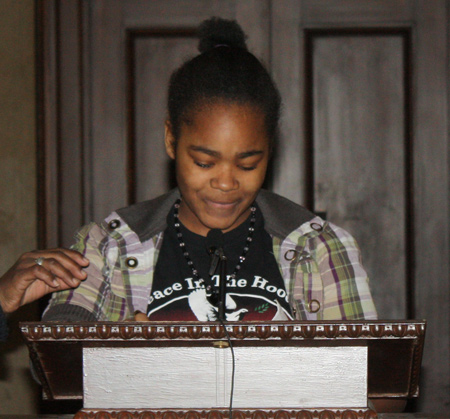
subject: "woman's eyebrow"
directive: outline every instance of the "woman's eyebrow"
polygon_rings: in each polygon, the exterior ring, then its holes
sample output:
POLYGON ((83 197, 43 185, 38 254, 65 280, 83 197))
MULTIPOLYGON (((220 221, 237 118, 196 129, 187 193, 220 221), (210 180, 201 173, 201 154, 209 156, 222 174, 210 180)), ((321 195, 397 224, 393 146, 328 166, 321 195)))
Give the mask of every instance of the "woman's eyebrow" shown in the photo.
POLYGON ((259 155, 263 154, 263 151, 261 150, 252 150, 240 153, 239 153, 237 157, 240 159, 243 159, 257 155, 259 155))
MULTIPOLYGON (((217 151, 212 150, 202 146, 197 146, 193 145, 189 147, 192 151, 200 152, 208 155, 214 157, 220 157, 221 153, 217 151)), ((239 159, 243 159, 257 155, 260 155, 264 153, 262 150, 251 150, 243 152, 237 154, 237 158, 239 159)))
POLYGON ((217 151, 216 151, 200 146, 191 145, 193 146, 188 147, 193 151, 204 153, 211 156, 216 157, 220 157, 221 153, 217 151))

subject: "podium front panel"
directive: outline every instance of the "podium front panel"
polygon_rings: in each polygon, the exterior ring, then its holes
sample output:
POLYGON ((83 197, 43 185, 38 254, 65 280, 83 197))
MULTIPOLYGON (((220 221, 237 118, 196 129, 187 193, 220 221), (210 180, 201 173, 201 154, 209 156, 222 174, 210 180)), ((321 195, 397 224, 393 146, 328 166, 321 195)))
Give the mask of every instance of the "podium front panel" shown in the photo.
MULTIPOLYGON (((90 409, 169 409, 196 409, 225 408, 230 402, 233 366, 230 348, 200 347, 109 348, 103 347, 83 348, 84 407, 90 409)), ((368 351, 367 346, 325 347, 236 347, 234 351, 236 364, 233 401, 234 408, 273 408, 277 409, 326 407, 359 409, 367 407, 367 373, 368 351)))

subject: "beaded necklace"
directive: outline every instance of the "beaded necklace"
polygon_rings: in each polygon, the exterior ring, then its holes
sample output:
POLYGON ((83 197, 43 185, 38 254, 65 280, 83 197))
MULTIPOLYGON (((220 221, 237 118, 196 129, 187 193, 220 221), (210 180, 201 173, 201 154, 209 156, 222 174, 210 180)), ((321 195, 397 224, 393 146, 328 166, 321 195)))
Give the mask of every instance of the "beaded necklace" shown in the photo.
MULTIPOLYGON (((204 283, 204 279, 199 276, 199 273, 194 264, 186 247, 181 230, 180 226, 179 215, 179 211, 181 200, 182 199, 178 199, 174 205, 174 226, 176 231, 179 244, 183 251, 183 255, 186 259, 187 263, 190 268, 195 279, 199 281, 199 283, 204 283)), ((242 266, 240 265, 244 262, 249 249, 250 244, 253 239, 254 227, 256 220, 256 208, 253 204, 250 209, 251 213, 249 228, 248 233, 244 247, 242 253, 231 277, 233 280, 242 266)))

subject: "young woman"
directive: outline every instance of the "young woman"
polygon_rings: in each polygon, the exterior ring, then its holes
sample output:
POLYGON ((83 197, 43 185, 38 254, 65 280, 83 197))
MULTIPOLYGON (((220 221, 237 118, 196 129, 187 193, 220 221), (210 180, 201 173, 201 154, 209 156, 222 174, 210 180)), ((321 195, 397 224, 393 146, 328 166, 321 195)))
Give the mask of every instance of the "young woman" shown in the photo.
MULTIPOLYGON (((227 259, 226 320, 266 321, 270 320, 375 319, 376 313, 369 288, 367 275, 360 263, 360 252, 353 238, 344 230, 316 216, 304 208, 284 198, 261 189, 272 150, 277 141, 280 110, 280 96, 266 69, 246 48, 244 33, 235 22, 213 18, 200 25, 199 55, 188 61, 172 75, 169 88, 165 142, 167 153, 175 162, 178 188, 161 197, 113 212, 102 224, 90 224, 79 231, 74 248, 91 262, 86 269, 87 277, 77 289, 54 293, 44 316, 45 320, 121 320, 132 318, 137 311, 145 313, 150 320, 216 320, 218 315, 218 299, 214 292, 219 286, 218 274, 209 275, 211 256, 206 237, 211 229, 223 232, 223 251, 227 259)), ((50 251, 42 266, 47 267, 53 259, 50 251)))

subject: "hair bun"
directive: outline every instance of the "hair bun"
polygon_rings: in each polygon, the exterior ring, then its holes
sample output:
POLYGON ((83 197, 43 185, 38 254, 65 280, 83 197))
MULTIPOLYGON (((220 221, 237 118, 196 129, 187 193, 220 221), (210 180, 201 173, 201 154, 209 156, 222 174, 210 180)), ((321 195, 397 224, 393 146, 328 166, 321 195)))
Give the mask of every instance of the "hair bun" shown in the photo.
POLYGON ((217 17, 213 17, 202 22, 198 29, 199 44, 198 48, 201 54, 202 53, 219 46, 226 46, 247 49, 246 42, 246 36, 239 24, 234 20, 227 20, 217 17))

